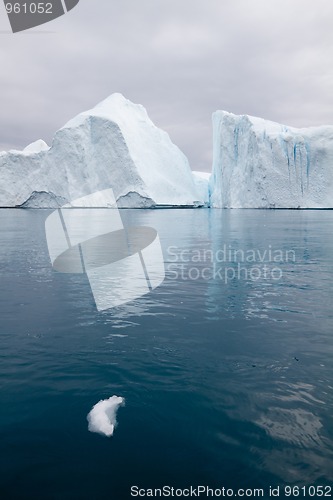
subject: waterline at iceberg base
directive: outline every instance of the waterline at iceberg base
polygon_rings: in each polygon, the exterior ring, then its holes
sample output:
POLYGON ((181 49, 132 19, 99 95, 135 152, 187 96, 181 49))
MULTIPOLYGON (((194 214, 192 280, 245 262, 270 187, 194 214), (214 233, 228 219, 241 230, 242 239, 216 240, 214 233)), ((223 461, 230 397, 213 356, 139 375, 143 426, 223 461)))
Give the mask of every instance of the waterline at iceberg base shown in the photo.
MULTIPOLYGON (((119 94, 113 94, 91 110, 81 113, 56 132, 50 148, 43 140, 37 141, 21 151, 0 152, 0 173, 2 184, 0 191, 0 208, 55 208, 65 205, 75 206, 73 200, 112 188, 119 208, 144 208, 173 207, 194 208, 202 207, 223 208, 243 208, 328 209, 333 208, 333 125, 298 129, 247 115, 237 115, 224 111, 218 111, 213 114, 213 163, 212 174, 205 172, 192 172, 186 156, 172 143, 168 134, 155 126, 149 118, 143 106, 134 104, 119 94)), ((96 208, 107 207, 107 200, 95 195, 96 208)))

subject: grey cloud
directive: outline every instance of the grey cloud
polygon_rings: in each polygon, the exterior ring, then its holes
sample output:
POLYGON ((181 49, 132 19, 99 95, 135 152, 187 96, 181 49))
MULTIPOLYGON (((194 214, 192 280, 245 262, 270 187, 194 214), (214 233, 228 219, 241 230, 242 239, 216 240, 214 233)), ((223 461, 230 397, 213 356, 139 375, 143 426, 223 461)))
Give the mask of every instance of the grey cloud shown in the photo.
POLYGON ((9 28, 4 11, 0 15, 0 59, 1 69, 0 90, 0 147, 22 147, 38 138, 50 142, 54 132, 75 114, 90 107, 117 90, 133 101, 143 104, 154 122, 169 132, 173 140, 188 156, 194 169, 210 170, 212 152, 211 113, 217 109, 260 116, 295 126, 303 126, 333 123, 333 71, 332 67, 333 43, 332 19, 333 7, 331 0, 319 0, 315 3, 308 0, 235 0, 156 0, 117 0, 82 0, 73 11, 43 28, 20 34, 3 34, 9 28))

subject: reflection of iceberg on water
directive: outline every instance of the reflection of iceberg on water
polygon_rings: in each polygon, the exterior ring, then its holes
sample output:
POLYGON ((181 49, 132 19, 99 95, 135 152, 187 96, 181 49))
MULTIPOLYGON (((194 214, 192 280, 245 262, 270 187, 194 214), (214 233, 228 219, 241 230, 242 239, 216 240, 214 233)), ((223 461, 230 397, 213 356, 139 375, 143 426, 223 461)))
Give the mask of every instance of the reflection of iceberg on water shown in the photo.
POLYGON ((156 288, 164 281, 165 273, 163 255, 158 234, 155 229, 148 227, 134 227, 124 228, 112 189, 109 189, 78 199, 51 214, 46 221, 46 235, 50 258, 54 269, 63 273, 86 273, 88 277, 97 308, 100 311, 121 305, 138 298, 156 288), (98 205, 101 197, 108 208, 80 208, 98 205))

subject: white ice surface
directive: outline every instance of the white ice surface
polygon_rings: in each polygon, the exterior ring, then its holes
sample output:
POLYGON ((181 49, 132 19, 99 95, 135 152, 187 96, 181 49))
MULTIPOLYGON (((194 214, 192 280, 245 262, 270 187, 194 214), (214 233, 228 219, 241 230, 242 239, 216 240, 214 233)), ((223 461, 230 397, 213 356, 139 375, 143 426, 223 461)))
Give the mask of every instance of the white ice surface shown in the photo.
POLYGON ((244 115, 236 115, 223 111, 218 111, 213 114, 214 148, 213 173, 210 182, 212 207, 243 208, 333 208, 333 126, 325 126, 297 129, 262 119, 244 115))
POLYGON ((116 416, 117 411, 125 402, 124 398, 116 396, 113 396, 108 399, 99 401, 92 409, 89 413, 87 417, 88 423, 88 428, 90 432, 97 433, 101 434, 107 437, 111 437, 113 435, 115 427, 117 423, 116 416))
MULTIPOLYGON (((167 133, 156 127, 149 118, 143 106, 134 104, 119 94, 113 94, 94 108, 79 115, 71 120, 56 133, 50 148, 41 140, 29 146, 23 152, 12 151, 0 154, 0 207, 10 207, 21 206, 51 208, 70 203, 75 199, 112 188, 119 207, 130 207, 137 208, 164 205, 178 206, 195 205, 200 199, 186 156, 171 141, 167 133)), ((98 207, 108 207, 108 200, 96 197, 98 207)))
POLYGON ((198 191, 200 200, 204 200, 205 207, 209 205, 209 200, 210 196, 209 191, 209 183, 211 175, 211 174, 207 172, 197 171, 193 171, 192 173, 193 175, 197 190, 198 191))

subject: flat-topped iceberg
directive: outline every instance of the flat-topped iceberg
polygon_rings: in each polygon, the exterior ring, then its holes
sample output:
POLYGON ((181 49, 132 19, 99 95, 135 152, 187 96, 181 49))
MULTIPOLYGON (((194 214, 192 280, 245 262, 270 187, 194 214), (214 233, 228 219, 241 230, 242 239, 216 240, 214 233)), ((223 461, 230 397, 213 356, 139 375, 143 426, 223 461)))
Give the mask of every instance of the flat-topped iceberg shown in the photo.
MULTIPOLYGON (((13 151, 0 154, 0 207, 18 207, 53 208, 67 204, 76 199, 97 192, 112 188, 119 207, 190 206, 204 205, 206 200, 200 198, 187 158, 171 141, 167 133, 156 127, 149 118, 143 106, 134 104, 119 94, 114 94, 90 110, 82 113, 70 121, 56 133, 50 148, 42 141, 37 141, 21 152, 13 151)), ((99 207, 107 206, 107 201, 99 200, 99 207)))
POLYGON ((213 170, 211 181, 211 206, 222 208, 333 208, 333 126, 326 126, 297 129, 262 119, 243 115, 238 116, 224 111, 218 111, 213 114, 214 151, 213 170))
POLYGON ((192 172, 197 189, 199 195, 199 199, 204 201, 204 203, 205 207, 209 207, 210 201, 209 183, 211 175, 211 174, 207 172, 197 171, 192 171, 192 172))

